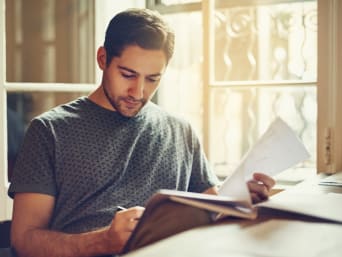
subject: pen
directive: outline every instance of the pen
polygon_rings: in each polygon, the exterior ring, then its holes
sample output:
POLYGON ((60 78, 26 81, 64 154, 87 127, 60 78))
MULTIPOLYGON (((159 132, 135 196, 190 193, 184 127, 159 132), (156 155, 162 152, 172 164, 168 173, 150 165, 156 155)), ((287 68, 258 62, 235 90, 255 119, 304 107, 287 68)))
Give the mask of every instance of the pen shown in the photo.
POLYGON ((120 211, 126 210, 126 208, 121 206, 117 206, 117 210, 120 211))

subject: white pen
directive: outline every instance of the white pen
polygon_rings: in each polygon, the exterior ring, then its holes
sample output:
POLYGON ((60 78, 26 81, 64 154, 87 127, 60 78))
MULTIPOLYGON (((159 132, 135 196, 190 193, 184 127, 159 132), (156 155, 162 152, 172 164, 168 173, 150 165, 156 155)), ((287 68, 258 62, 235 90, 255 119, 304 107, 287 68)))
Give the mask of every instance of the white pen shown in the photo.
POLYGON ((121 206, 117 206, 117 210, 120 211, 126 210, 126 208, 121 206))

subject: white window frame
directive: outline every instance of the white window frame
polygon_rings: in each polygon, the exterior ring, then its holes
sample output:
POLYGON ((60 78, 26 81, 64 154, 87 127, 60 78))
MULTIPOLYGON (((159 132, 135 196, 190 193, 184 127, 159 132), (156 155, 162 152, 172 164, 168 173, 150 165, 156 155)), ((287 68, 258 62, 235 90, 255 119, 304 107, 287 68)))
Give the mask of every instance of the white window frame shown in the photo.
MULTIPOLYGON (((10 92, 63 92, 77 92, 82 91, 82 92, 94 90, 97 83, 82 84, 84 83, 37 83, 15 82, 6 82, 6 29, 5 25, 6 19, 5 9, 6 11, 5 0, 0 0, 1 11, 0 14, 0 54, 1 58, 0 71, 0 114, 1 119, 0 136, 0 160, 1 166, 0 171, 1 175, 0 184, 0 200, 1 204, 0 213, 0 220, 6 219, 10 219, 12 214, 12 200, 7 196, 7 192, 9 185, 7 175, 8 164, 7 155, 8 146, 7 137, 7 93, 10 92)), ((97 78, 100 72, 96 69, 95 73, 97 78)), ((95 38, 95 42, 97 42, 97 38, 95 38)), ((94 49, 95 54, 96 49, 94 49)))
MULTIPOLYGON (((215 1, 219 4, 224 1, 221 0, 202 0, 203 30, 203 71, 202 69, 203 79, 203 129, 204 133, 203 140, 203 146, 209 161, 211 158, 210 153, 213 153, 212 149, 214 146, 211 142, 210 136, 211 134, 211 113, 210 109, 212 105, 211 100, 212 88, 247 88, 253 86, 254 88, 259 87, 280 87, 284 86, 311 87, 317 85, 317 81, 309 80, 306 81, 302 80, 290 81, 292 80, 278 81, 264 81, 260 80, 254 81, 216 81, 214 77, 214 45, 215 47, 214 38, 215 40, 214 31, 214 24, 213 24, 215 8, 215 1)), ((251 1, 247 0, 238 3, 242 5, 247 5, 252 3, 256 5, 261 4, 269 4, 278 2, 281 3, 287 2, 291 3, 302 2, 297 0, 278 0, 280 1, 272 0, 265 0, 251 1)), ((237 4, 233 1, 230 1, 233 6, 237 4)))
MULTIPOLYGON (((203 110, 203 147, 210 161, 210 100, 211 88, 218 87, 270 86, 289 85, 308 86, 317 85, 317 106, 318 110, 317 131, 317 161, 316 163, 317 173, 335 173, 342 170, 342 115, 339 115, 339 111, 342 107, 342 16, 337 14, 342 14, 342 2, 339 0, 317 0, 318 16, 318 77, 317 81, 286 81, 282 83, 263 81, 240 83, 218 82, 214 81, 213 77, 213 54, 214 41, 212 19, 209 17, 214 17, 215 0, 202 0, 203 27, 203 71, 203 110)), ((164 6, 153 0, 148 0, 150 6, 164 13, 196 10, 199 3, 191 3, 178 6, 164 6)), ((268 4, 276 2, 271 0, 259 0, 253 2, 256 4, 268 4)), ((297 0, 287 0, 284 2, 301 2, 297 0)), ((249 1, 240 1, 239 4, 244 4, 249 1)), ((218 4, 223 1, 217 0, 218 4)))
POLYGON ((318 0, 318 71, 317 94, 318 101, 317 156, 317 171, 320 173, 326 173, 330 174, 342 171, 342 116, 340 112, 342 105, 342 14, 342 1, 338 0, 318 0))

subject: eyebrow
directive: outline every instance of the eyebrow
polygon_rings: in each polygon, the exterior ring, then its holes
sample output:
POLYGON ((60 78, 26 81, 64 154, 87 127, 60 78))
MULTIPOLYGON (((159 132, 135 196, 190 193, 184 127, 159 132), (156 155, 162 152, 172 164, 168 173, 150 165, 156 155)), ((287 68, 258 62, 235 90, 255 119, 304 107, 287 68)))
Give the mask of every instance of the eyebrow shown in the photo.
MULTIPOLYGON (((118 67, 119 69, 127 71, 131 73, 138 74, 139 74, 138 72, 129 68, 122 66, 118 65, 118 67)), ((158 77, 162 75, 161 73, 154 73, 156 74, 150 74, 146 76, 148 77, 158 77)))

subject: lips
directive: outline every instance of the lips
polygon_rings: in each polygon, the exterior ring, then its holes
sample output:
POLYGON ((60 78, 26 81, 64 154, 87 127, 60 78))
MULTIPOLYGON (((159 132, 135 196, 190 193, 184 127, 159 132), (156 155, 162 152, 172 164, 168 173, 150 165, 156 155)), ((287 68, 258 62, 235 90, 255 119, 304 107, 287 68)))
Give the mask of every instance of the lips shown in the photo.
POLYGON ((124 104, 125 102, 126 107, 130 109, 134 109, 140 106, 141 105, 141 101, 138 101, 129 99, 125 98, 127 99, 123 99, 124 104))

